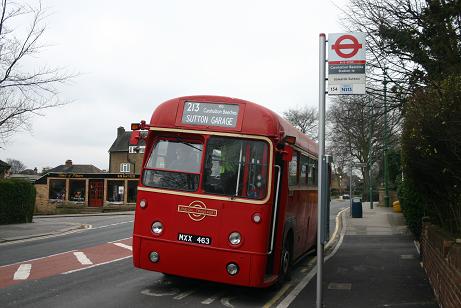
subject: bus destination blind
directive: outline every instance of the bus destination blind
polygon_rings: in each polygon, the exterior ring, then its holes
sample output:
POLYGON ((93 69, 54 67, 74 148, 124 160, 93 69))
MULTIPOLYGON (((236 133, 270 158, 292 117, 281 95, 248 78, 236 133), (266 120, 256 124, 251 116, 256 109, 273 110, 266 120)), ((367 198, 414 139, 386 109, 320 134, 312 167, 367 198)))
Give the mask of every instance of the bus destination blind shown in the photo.
POLYGON ((239 111, 239 105, 235 104, 217 104, 193 102, 185 101, 182 119, 182 124, 208 126, 217 126, 221 127, 236 128, 239 111))

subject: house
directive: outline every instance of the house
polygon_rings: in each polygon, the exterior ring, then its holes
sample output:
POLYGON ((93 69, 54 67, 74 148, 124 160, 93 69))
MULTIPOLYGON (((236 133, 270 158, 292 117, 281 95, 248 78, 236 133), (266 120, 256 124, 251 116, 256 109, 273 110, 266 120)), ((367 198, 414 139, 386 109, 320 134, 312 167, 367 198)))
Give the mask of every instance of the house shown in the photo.
POLYGON ((0 179, 4 179, 9 173, 11 166, 5 162, 1 160, 0 161, 0 179))
POLYGON ((112 173, 139 174, 141 169, 142 162, 145 149, 145 142, 141 137, 139 144, 131 144, 130 141, 131 131, 125 131, 124 127, 119 127, 117 130, 117 136, 115 140, 109 150, 109 154, 110 158, 109 163, 109 172, 112 173))

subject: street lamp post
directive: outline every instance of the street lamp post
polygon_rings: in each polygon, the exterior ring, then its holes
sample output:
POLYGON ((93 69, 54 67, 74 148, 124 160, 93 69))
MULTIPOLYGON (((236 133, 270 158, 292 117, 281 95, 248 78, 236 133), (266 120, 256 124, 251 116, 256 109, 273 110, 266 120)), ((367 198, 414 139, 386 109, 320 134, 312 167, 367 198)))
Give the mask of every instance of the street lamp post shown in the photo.
POLYGON ((384 183, 385 189, 384 202, 384 206, 389 208, 390 204, 389 189, 389 185, 388 181, 389 181, 388 158, 388 122, 387 115, 388 111, 387 106, 387 86, 386 71, 386 67, 384 67, 384 78, 383 82, 384 90, 384 183))
POLYGON ((370 98, 369 102, 370 104, 369 109, 370 107, 369 122, 369 131, 370 129, 369 142, 368 168, 369 188, 369 193, 370 209, 373 209, 373 202, 372 181, 371 173, 372 163, 372 148, 373 128, 373 104, 371 98, 370 98))

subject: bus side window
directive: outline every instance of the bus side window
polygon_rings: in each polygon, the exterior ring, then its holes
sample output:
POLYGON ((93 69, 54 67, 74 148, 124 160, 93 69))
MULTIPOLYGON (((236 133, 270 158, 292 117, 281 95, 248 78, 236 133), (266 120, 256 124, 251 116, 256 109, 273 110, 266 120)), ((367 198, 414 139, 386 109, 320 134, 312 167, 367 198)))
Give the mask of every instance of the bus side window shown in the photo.
POLYGON ((295 151, 293 153, 292 159, 289 163, 289 175, 288 182, 289 186, 293 186, 298 184, 298 176, 297 178, 298 172, 298 157, 299 159, 298 153, 299 152, 295 151))
POLYGON ((317 184, 317 160, 310 158, 308 158, 308 185, 312 186, 316 186, 317 184))
POLYGON ((301 155, 301 159, 300 160, 301 164, 300 173, 300 179, 299 181, 301 185, 306 185, 307 183, 307 175, 309 167, 309 159, 307 156, 303 155, 301 155))

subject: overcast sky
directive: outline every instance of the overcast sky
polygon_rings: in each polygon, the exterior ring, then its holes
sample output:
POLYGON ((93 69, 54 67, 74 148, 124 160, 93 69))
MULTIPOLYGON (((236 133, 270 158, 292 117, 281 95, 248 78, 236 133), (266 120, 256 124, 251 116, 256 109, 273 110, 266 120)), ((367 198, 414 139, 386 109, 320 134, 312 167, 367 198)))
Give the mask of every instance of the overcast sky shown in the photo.
POLYGON ((337 7, 343 8, 347 0, 319 1, 295 0, 285 1, 255 0, 143 0, 131 1, 101 0, 41 0, 48 12, 47 29, 41 41, 49 46, 35 59, 37 65, 44 64, 57 67, 65 67, 68 72, 78 72, 79 76, 61 90, 60 99, 72 102, 66 106, 43 112, 43 116, 33 118, 32 131, 17 133, 0 153, 0 160, 11 158, 20 160, 29 168, 56 167, 71 158, 75 164, 91 164, 106 170, 109 164, 108 150, 115 139, 117 126, 129 127, 130 123, 150 119, 152 112, 159 103, 175 97, 200 94, 220 95, 241 98, 266 106, 278 113, 304 105, 318 107, 318 34, 344 32, 339 23, 341 12, 337 7))

